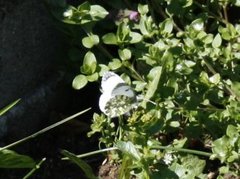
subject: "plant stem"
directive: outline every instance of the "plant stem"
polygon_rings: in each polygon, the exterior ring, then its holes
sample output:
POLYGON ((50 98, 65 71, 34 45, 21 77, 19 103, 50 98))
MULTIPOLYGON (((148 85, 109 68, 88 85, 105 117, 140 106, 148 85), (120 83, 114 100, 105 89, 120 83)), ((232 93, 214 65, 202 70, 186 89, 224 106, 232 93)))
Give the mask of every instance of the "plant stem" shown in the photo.
POLYGON ((223 8, 224 20, 225 18, 226 22, 228 22, 228 18, 227 9, 227 5, 224 5, 223 8))
MULTIPOLYGON (((152 0, 153 8, 154 6, 157 10, 157 13, 161 14, 159 15, 161 16, 165 19, 169 18, 168 17, 165 13, 161 7, 162 6, 159 6, 157 2, 155 1, 157 0, 152 0)), ((178 32, 182 32, 183 30, 179 27, 178 26, 173 20, 173 25, 174 29, 178 31, 178 32)))
MULTIPOLYGON (((110 151, 119 149, 116 147, 110 147, 112 148, 107 148, 94 151, 82 154, 76 156, 79 158, 89 157, 87 156, 89 156, 98 154, 110 151)), ((63 160, 69 160, 69 158, 65 157, 63 158, 61 159, 63 160)))
POLYGON ((45 161, 46 161, 46 158, 44 158, 37 164, 36 165, 32 170, 27 173, 28 174, 24 176, 23 179, 26 179, 30 177, 30 175, 31 177, 33 173, 40 168, 41 164, 45 161))
POLYGON ((155 147, 151 147, 151 149, 158 149, 169 150, 173 150, 179 152, 194 154, 203 156, 208 157, 209 157, 213 154, 211 153, 206 152, 195 150, 182 148, 178 148, 166 146, 153 146, 155 147))
POLYGON ((192 2, 204 11, 208 12, 207 13, 215 18, 220 22, 225 23, 223 24, 228 24, 228 22, 224 19, 217 16, 213 13, 207 9, 203 7, 202 6, 201 4, 196 1, 194 1, 192 2))
MULTIPOLYGON (((224 91, 228 94, 236 97, 237 101, 240 101, 240 96, 236 95, 238 94, 235 94, 234 90, 233 92, 232 90, 227 84, 226 85, 224 81, 221 82, 224 84, 224 91)), ((214 69, 210 63, 207 63, 209 62, 205 59, 203 59, 203 60, 207 67, 210 72, 214 75, 217 73, 214 69)))
MULTIPOLYGON (((179 152, 194 154, 203 156, 208 157, 209 157, 213 154, 211 153, 200 151, 189 149, 182 148, 178 148, 166 146, 154 146, 150 148, 153 150, 157 149, 168 150, 173 150, 179 152)), ((111 148, 107 148, 94 151, 78 155, 77 156, 78 158, 82 158, 87 157, 89 156, 98 154, 114 150, 118 150, 118 148, 116 147, 109 147, 111 148)), ((61 159, 63 160, 70 160, 66 157, 65 157, 63 158, 61 159)))
POLYGON ((21 99, 19 99, 15 101, 7 106, 0 110, 0 116, 1 116, 11 108, 18 103, 21 99))
POLYGON ((86 112, 90 110, 92 108, 87 108, 89 109, 86 109, 73 115, 62 120, 47 127, 31 135, 17 141, 1 148, 0 147, 0 151, 1 151, 22 143, 30 139, 37 137, 37 136, 46 132, 56 127, 73 119, 80 115, 81 115, 86 112))
MULTIPOLYGON (((102 46, 102 43, 101 45, 100 43, 95 46, 101 51, 111 60, 113 59, 113 57, 107 50, 107 49, 102 46)), ((87 31, 84 27, 83 29, 87 35, 89 37, 93 35, 93 33, 91 32, 87 32, 87 31)))

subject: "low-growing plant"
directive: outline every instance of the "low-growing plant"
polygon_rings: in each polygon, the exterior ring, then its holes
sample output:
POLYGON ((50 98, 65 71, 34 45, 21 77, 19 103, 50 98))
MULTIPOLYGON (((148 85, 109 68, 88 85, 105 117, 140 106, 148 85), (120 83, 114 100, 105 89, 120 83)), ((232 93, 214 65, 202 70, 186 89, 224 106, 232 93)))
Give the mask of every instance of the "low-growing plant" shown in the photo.
POLYGON ((129 115, 122 115, 116 119, 112 119, 103 114, 94 114, 89 137, 96 133, 100 133, 99 145, 112 149, 108 156, 109 161, 121 164, 118 173, 119 178, 211 178, 211 174, 220 179, 228 175, 236 178, 240 175, 239 165, 240 157, 240 79, 240 28, 239 19, 232 17, 235 9, 239 10, 240 2, 231 0, 219 1, 200 1, 184 0, 180 1, 168 0, 155 0, 134 2, 124 1, 104 1, 97 5, 93 5, 87 1, 76 7, 69 5, 64 1, 46 0, 54 17, 69 25, 62 28, 71 38, 72 47, 69 51, 69 56, 73 64, 79 64, 79 70, 71 85, 78 90, 83 88, 90 82, 98 82, 106 71, 113 71, 122 77, 142 99, 129 115), (208 166, 219 159, 219 164, 213 168, 208 166))

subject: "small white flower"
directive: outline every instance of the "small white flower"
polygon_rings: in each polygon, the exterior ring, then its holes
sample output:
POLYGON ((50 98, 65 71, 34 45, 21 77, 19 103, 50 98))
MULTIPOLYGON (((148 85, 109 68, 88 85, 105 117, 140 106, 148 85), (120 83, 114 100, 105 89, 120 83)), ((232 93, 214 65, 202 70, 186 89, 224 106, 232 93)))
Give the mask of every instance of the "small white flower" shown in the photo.
POLYGON ((171 163, 174 159, 173 155, 170 153, 166 153, 164 156, 163 160, 167 166, 168 165, 171 164, 171 163))

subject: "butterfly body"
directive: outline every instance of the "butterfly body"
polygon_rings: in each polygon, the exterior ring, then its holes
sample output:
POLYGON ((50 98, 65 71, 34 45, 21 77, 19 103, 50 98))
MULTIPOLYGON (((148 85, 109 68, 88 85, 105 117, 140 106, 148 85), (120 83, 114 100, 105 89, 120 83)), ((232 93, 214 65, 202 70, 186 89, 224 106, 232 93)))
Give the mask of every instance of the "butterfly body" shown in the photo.
POLYGON ((112 72, 106 72, 103 76, 101 85, 103 93, 100 97, 99 102, 99 106, 101 111, 105 114, 111 118, 119 116, 124 114, 128 112, 133 108, 133 104, 137 103, 136 102, 136 96, 134 92, 130 86, 126 84, 124 80, 119 76, 116 74, 112 72))

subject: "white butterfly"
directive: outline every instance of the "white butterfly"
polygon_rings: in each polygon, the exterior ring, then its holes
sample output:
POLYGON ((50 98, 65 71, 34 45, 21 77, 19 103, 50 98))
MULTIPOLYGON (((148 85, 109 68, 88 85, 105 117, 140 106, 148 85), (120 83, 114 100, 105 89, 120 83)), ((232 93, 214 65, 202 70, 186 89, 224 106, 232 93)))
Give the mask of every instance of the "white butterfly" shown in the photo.
POLYGON ((124 114, 130 111, 133 107, 137 100, 136 101, 136 96, 134 92, 129 85, 127 85, 123 79, 119 76, 116 74, 112 72, 107 72, 103 75, 101 84, 102 90, 102 95, 100 96, 99 103, 100 110, 105 114, 111 118, 119 116, 124 114))

